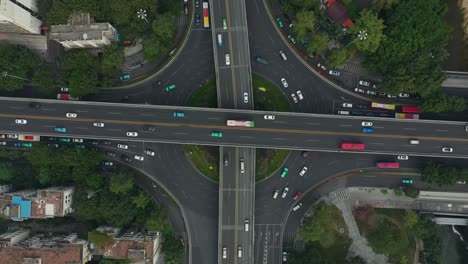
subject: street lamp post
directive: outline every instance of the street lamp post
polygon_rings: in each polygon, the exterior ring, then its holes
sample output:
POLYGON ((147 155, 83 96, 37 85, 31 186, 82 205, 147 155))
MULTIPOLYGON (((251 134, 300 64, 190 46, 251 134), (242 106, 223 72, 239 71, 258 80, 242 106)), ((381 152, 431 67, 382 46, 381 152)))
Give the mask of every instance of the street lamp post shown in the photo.
POLYGON ((147 17, 146 10, 142 9, 141 8, 138 12, 137 10, 137 14, 138 18, 143 19, 148 23, 149 23, 147 19, 147 17))
POLYGON ((17 76, 9 74, 8 73, 7 71, 4 71, 3 70, 2 75, 4 78, 11 77, 18 79, 24 80, 26 81, 30 81, 30 80, 17 76))
POLYGON ((368 35, 367 34, 364 30, 360 30, 362 31, 359 31, 357 38, 352 41, 347 45, 345 47, 349 46, 350 45, 356 41, 359 40, 366 40, 368 35))

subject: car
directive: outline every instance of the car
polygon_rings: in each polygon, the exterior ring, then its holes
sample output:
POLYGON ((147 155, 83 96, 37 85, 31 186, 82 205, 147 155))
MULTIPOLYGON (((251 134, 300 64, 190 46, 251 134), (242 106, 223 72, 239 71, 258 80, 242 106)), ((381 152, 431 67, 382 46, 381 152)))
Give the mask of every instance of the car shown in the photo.
POLYGON ((289 191, 289 187, 286 186, 283 191, 282 194, 282 196, 280 197, 285 198, 286 197, 289 191))
POLYGON ((308 169, 306 166, 304 166, 299 173, 300 176, 304 176, 308 169))
POLYGON ((380 92, 377 94, 381 97, 386 97, 386 93, 384 92, 380 92))
POLYGON ((144 157, 139 155, 134 155, 134 159, 136 160, 143 161, 144 159, 144 157))
POLYGON ((176 117, 184 117, 184 112, 173 112, 173 116, 176 117))
POLYGON ((318 63, 317 66, 319 68, 326 71, 327 70, 326 66, 320 63, 318 63))
POLYGON ((6 138, 6 134, 0 134, 0 138, 6 138))
POLYGON ((279 193, 279 189, 275 189, 273 195, 273 199, 277 199, 277 197, 279 193))
POLYGON ((222 249, 222 255, 223 259, 226 259, 227 257, 227 249, 228 248, 224 247, 222 249))
POLYGON ((200 0, 199 2, 199 0, 195 0, 195 7, 199 7, 200 0))
POLYGON ((151 150, 147 149, 143 152, 146 154, 151 156, 155 156, 155 152, 151 150))
POLYGON ((340 72, 339 71, 331 70, 330 69, 329 74, 335 76, 339 76, 340 74, 340 72))
POLYGON ((287 88, 288 86, 288 84, 285 78, 281 78, 281 82, 284 88, 287 88))
POLYGON ((133 160, 129 157, 125 155, 121 155, 121 160, 126 161, 124 162, 131 163, 132 161, 133 160))
POLYGON ((126 131, 126 136, 131 137, 137 137, 138 135, 138 133, 133 131, 128 131, 127 133, 126 131))
POLYGON ((369 127, 373 126, 373 123, 369 121, 362 121, 361 124, 361 126, 365 127, 369 127))
POLYGON ((249 99, 248 93, 246 92, 244 92, 243 95, 243 101, 244 103, 248 103, 249 99))
POLYGON ((3 141, 2 142, 1 140, 0 145, 4 145, 3 146, 7 144, 7 142, 3 141))
POLYGON ((29 105, 29 107, 34 108, 40 108, 41 106, 41 104, 37 102, 30 102, 29 105))
POLYGON ((304 151, 303 150, 302 155, 303 158, 307 158, 309 154, 309 152, 308 151, 304 151))
POLYGON ((154 132, 156 129, 156 127, 152 126, 148 126, 146 127, 148 131, 154 132))
POLYGON ((303 100, 304 98, 302 92, 299 90, 296 92, 299 99, 299 100, 303 100))
POLYGON ((279 51, 280 55, 284 61, 287 61, 287 57, 283 51, 281 50, 279 51))
POLYGON ((60 138, 60 142, 69 143, 71 142, 71 138, 60 138))
POLYGON ((398 155, 397 158, 399 160, 408 160, 409 159, 408 155, 398 155))
POLYGON ((242 258, 242 247, 240 246, 238 246, 238 258, 242 258))
POLYGON ((196 13, 195 18, 195 24, 198 26, 200 23, 200 14, 198 13, 196 13))
POLYGON ((222 19, 223 29, 223 30, 227 30, 227 20, 228 19, 224 18, 222 19))
POLYGON ((14 147, 21 147, 21 143, 19 142, 15 142, 14 145, 14 147))
POLYGON ((128 74, 123 74, 125 75, 122 75, 118 78, 122 81, 130 79, 130 75, 128 74))
POLYGON ((95 127, 104 127, 104 123, 100 122, 94 122, 93 125, 95 127))
POLYGON ((110 161, 103 161, 101 164, 104 166, 114 166, 114 162, 110 161))
POLYGON ((32 148, 32 143, 28 142, 24 142, 20 144, 22 145, 20 146, 25 147, 32 148))
POLYGON ((263 64, 268 64, 268 61, 265 59, 261 57, 257 56, 256 59, 257 62, 263 64))
POLYGON ((466 184, 466 181, 462 180, 459 180, 455 182, 458 184, 466 184))
POLYGON ((287 253, 284 251, 283 250, 282 257, 282 261, 285 262, 287 261, 287 253))
POLYGON ((229 166, 229 159, 228 155, 225 155, 224 158, 224 166, 227 166, 225 167, 229 166))
POLYGON ((365 91, 364 90, 356 87, 354 90, 356 93, 363 93, 364 95, 365 91))
POLYGON ((302 207, 302 203, 298 203, 298 204, 294 206, 292 210, 295 211, 296 211, 302 207))
POLYGON ((366 86, 370 86, 370 82, 362 80, 360 80, 359 83, 359 85, 366 86))
POLYGON ((289 33, 288 37, 294 45, 295 44, 297 43, 297 42, 294 37, 290 34, 289 33))
POLYGON ((55 132, 66 133, 66 128, 64 127, 56 127, 54 130, 55 132))
POLYGON ((58 139, 55 137, 47 137, 46 139, 50 141, 55 141, 58 139))
POLYGON ((104 140, 100 142, 105 145, 109 145, 113 143, 109 140, 104 140))
POLYGON ((15 124, 21 124, 22 125, 27 124, 27 120, 25 119, 16 119, 15 122, 15 124))
POLYGON ((374 131, 375 130, 371 127, 363 127, 362 130, 363 133, 373 133, 374 131))
POLYGON ((122 149, 128 149, 128 145, 124 144, 117 144, 117 148, 122 149))
POLYGON ((223 135, 221 132, 212 132, 211 135, 213 137, 217 137, 221 138, 223 135))
POLYGON ((298 192, 293 196, 293 200, 295 201, 299 199, 302 194, 302 192, 298 192))
POLYGON ((264 119, 267 120, 275 120, 275 116, 273 115, 264 115, 264 119))
POLYGON ((229 54, 225 54, 225 63, 226 65, 230 65, 230 55, 229 54))
POLYGON ((400 93, 399 92, 398 97, 403 98, 409 98, 410 97, 409 93, 400 93))
POLYGON ((86 147, 86 146, 81 144, 77 144, 73 146, 76 148, 78 148, 85 149, 86 147))
POLYGON ((397 98, 397 96, 389 94, 387 94, 387 98, 397 98))
POLYGON ((73 141, 75 143, 83 143, 83 139, 79 138, 74 138, 73 141))
POLYGON ((375 95, 373 96, 377 95, 377 92, 376 91, 368 90, 365 92, 369 95, 375 95))
POLYGON ((107 151, 106 153, 105 151, 106 156, 110 157, 114 157, 117 155, 113 152, 111 152, 107 151))
POLYGON ((291 96, 294 102, 294 103, 298 103, 298 99, 296 95, 293 93, 292 92, 291 96))
POLYGON ((60 148, 59 147, 59 145, 57 144, 46 144, 50 147, 60 148))
POLYGON ((284 178, 287 174, 289 170, 288 167, 284 167, 281 173, 281 177, 284 178))
POLYGON ((276 20, 281 28, 285 27, 284 26, 284 24, 281 18, 279 17, 277 17, 276 20))
POLYGON ((88 142, 92 145, 99 145, 99 141, 94 141, 96 140, 88 142))
POLYGON ((173 84, 170 85, 166 87, 165 88, 166 91, 170 91, 176 88, 177 87, 173 84))
POLYGON ((69 118, 76 118, 77 116, 77 114, 75 113, 66 113, 66 117, 69 118))
POLYGON ((450 153, 453 152, 453 148, 449 147, 442 147, 442 152, 446 153, 450 153))
POLYGON ((405 184, 413 184, 413 180, 411 179, 402 179, 402 183, 405 184))
POLYGON ((351 103, 342 103, 342 107, 347 108, 352 108, 353 106, 353 104, 351 103))
POLYGON ((60 90, 62 92, 69 92, 69 88, 65 87, 61 87, 60 90))

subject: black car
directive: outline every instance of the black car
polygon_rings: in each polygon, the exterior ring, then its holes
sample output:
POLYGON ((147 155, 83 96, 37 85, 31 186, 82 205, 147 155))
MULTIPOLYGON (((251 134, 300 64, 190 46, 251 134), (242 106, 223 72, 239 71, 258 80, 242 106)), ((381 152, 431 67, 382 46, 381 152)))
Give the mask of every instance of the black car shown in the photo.
POLYGON ((108 140, 104 140, 100 142, 105 145, 109 145, 113 143, 112 142, 108 140))
POLYGON ((41 104, 37 102, 32 102, 28 105, 32 108, 40 108, 41 106, 41 104))
POLYGON ((110 157, 114 157, 117 155, 113 152, 106 152, 106 156, 110 157))
POLYGON ((129 157, 125 155, 122 155, 121 158, 121 160, 125 162, 130 163, 132 162, 132 159, 129 157))
POLYGON ((199 7, 200 0, 199 2, 199 0, 195 0, 195 7, 199 7))
POLYGON ((47 137, 47 140, 50 141, 55 141, 58 139, 55 137, 47 137))
POLYGON ((200 14, 197 13, 195 16, 195 24, 198 26, 200 23, 200 14))

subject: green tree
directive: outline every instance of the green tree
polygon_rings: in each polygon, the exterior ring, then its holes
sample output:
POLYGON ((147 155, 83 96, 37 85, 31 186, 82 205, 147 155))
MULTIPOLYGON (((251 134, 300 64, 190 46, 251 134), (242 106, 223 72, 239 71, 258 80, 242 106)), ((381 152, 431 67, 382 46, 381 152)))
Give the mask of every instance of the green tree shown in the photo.
POLYGON ((304 240, 306 242, 318 242, 323 248, 328 248, 334 244, 338 236, 338 232, 339 228, 336 223, 337 222, 332 220, 339 216, 340 212, 336 207, 332 205, 327 205, 323 203, 320 203, 313 208, 314 214, 314 218, 308 218, 304 222, 304 226, 300 229, 299 234, 304 240))
POLYGON ((22 89, 25 84, 31 79, 40 63, 40 60, 38 56, 26 47, 18 45, 10 45, 4 42, 0 42, 0 54, 1 74, 7 73, 7 76, 0 76, 0 89, 6 91, 13 91, 22 89))
POLYGON ((163 14, 161 15, 160 15, 153 21, 152 26, 153 31, 156 36, 164 43, 173 43, 173 33, 175 32, 176 28, 175 24, 174 23, 174 17, 169 14, 163 14))
POLYGON ((55 88, 54 83, 54 78, 53 73, 49 66, 42 64, 34 74, 32 81, 32 84, 39 87, 40 90, 48 94, 49 94, 54 91, 55 88))
POLYGON ((330 52, 329 56, 327 57, 327 61, 331 67, 336 67, 345 64, 347 60, 351 59, 355 54, 355 50, 351 48, 343 48, 339 49, 332 49, 330 52))
POLYGON ((374 7, 378 10, 385 9, 389 9, 393 7, 398 4, 399 4, 400 0, 375 0, 373 1, 374 7))
POLYGON ((94 190, 96 190, 102 187, 104 183, 104 180, 101 174, 97 173, 91 173, 89 176, 88 174, 86 178, 85 176, 87 186, 91 189, 94 190))
POLYGON ((403 188, 403 192, 404 192, 406 196, 413 198, 416 198, 419 194, 419 190, 411 186, 404 186, 403 188))
POLYGON ((404 222, 407 227, 412 228, 418 223, 418 216, 414 211, 410 210, 406 210, 405 218, 404 222))
POLYGON ((346 264, 367 264, 360 256, 356 256, 350 259, 351 260, 346 261, 346 264))
POLYGON ((311 11, 302 10, 296 14, 296 19, 294 23, 293 31, 297 34, 297 38, 299 39, 303 39, 307 37, 309 31, 313 33, 316 19, 314 12, 312 11, 311 11))
POLYGON ((308 43, 307 49, 307 53, 310 54, 315 53, 313 52, 320 54, 327 50, 328 44, 329 39, 327 34, 325 33, 320 33, 318 32, 313 35, 312 39, 313 40, 308 43))
POLYGON ((397 196, 403 196, 403 191, 398 188, 394 190, 394 194, 397 196))
POLYGON ((0 183, 4 183, 8 184, 11 183, 12 180, 15 174, 15 169, 14 169, 12 164, 8 162, 4 162, 0 163, 0 183))
POLYGON ((114 75, 118 74, 119 70, 119 68, 122 64, 124 61, 124 56, 123 49, 116 44, 114 43, 104 48, 101 62, 101 66, 103 75, 113 76, 114 75))
POLYGON ((179 239, 178 239, 173 236, 166 236, 163 243, 162 244, 162 249, 164 256, 165 263, 170 264, 180 264, 182 260, 183 250, 184 248, 182 244, 179 239))
POLYGON ((133 204, 129 196, 123 194, 117 195, 104 189, 99 192, 99 208, 100 214, 98 219, 103 223, 107 223, 119 227, 123 227, 129 225, 134 219, 137 214, 138 210, 133 204))
POLYGON ((103 248, 107 245, 109 245, 113 243, 113 237, 105 233, 100 232, 96 230, 92 230, 88 235, 88 238, 89 242, 94 243, 95 247, 99 249, 100 247, 101 249, 103 248))
POLYGON ((71 50, 66 53, 62 62, 61 67, 65 74, 64 79, 65 83, 67 87, 71 88, 70 93, 72 96, 76 97, 94 93, 97 91, 98 83, 98 73, 99 69, 97 59, 90 54, 84 50, 71 50))
POLYGON ((443 166, 442 164, 433 162, 429 162, 423 166, 420 171, 421 172, 422 180, 428 183, 432 184, 436 184, 440 186, 445 185, 450 185, 456 183, 457 179, 461 178, 461 169, 454 167, 443 166))
POLYGON ((360 16, 357 20, 355 26, 350 28, 350 34, 354 38, 362 31, 366 32, 367 36, 366 40, 357 40, 352 43, 359 51, 370 53, 374 53, 378 49, 385 37, 383 33, 384 28, 385 28, 383 19, 379 19, 376 14, 372 11, 368 9, 364 9, 360 14, 360 16))
POLYGON ((436 224, 428 217, 422 217, 414 227, 414 231, 417 238, 423 240, 424 246, 424 254, 422 254, 422 263, 433 264, 437 264, 441 263, 440 259, 442 255, 442 242, 438 234, 437 235, 436 224))
POLYGON ((384 220, 383 223, 378 226, 370 231, 367 237, 370 245, 375 252, 379 254, 384 254, 395 255, 397 254, 409 246, 409 242, 407 237, 405 233, 388 220, 384 220))
POLYGON ((117 194, 125 194, 132 190, 134 185, 134 181, 132 175, 130 175, 129 171, 122 171, 116 175, 111 177, 110 181, 109 190, 114 193, 117 194))
POLYGON ((423 102, 421 105, 422 109, 428 112, 446 112, 451 111, 456 112, 460 112, 465 110, 466 104, 464 98, 452 96, 448 96, 440 91, 438 91, 431 94, 429 94, 423 97, 423 102))
POLYGON ((130 260, 126 259, 101 259, 99 262, 99 264, 130 264, 130 260))
POLYGON ((168 221, 167 215, 165 211, 159 209, 157 210, 153 210, 150 215, 146 220, 145 225, 144 223, 145 227, 148 231, 158 231, 166 235, 169 235, 172 231, 172 230, 168 221))
POLYGON ((144 50, 145 58, 146 60, 153 61, 157 60, 169 52, 169 48, 167 48, 164 44, 157 36, 154 34, 144 40, 143 41, 144 50))
POLYGON ((138 194, 132 197, 132 201, 136 207, 140 209, 144 209, 150 204, 151 200, 150 196, 144 192, 139 191, 138 194))

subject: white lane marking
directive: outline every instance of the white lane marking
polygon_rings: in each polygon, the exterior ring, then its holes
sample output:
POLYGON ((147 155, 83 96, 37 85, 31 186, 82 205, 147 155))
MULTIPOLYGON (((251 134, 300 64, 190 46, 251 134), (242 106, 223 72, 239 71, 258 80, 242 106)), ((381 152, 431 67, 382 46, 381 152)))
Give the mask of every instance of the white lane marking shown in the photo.
POLYGON ((118 112, 106 112, 109 114, 114 114, 119 115, 122 113, 118 112))
POLYGON ((369 143, 371 144, 380 145, 384 145, 384 143, 378 142, 376 143, 369 143))
POLYGON ((307 123, 305 124, 312 125, 320 125, 320 123, 307 123))
POLYGON ((416 128, 403 128, 406 130, 416 130, 416 128))
POLYGON ((112 129, 108 129, 106 130, 115 131, 123 131, 121 129, 111 128, 112 129))
POLYGON ((154 116, 154 114, 147 114, 143 113, 138 115, 145 116, 154 116))
POLYGON ((186 135, 189 133, 181 132, 177 132, 173 134, 180 135, 186 135))
POLYGON ((9 108, 13 109, 24 109, 24 107, 18 107, 17 107, 14 106, 9 108))
POLYGON ((309 139, 305 141, 313 142, 317 142, 321 140, 318 139, 309 139))
POLYGON ((207 119, 212 120, 218 120, 221 118, 214 117, 210 117, 207 119))
POLYGON ((52 128, 57 126, 45 125, 42 127, 45 127, 52 128))
POLYGON ((50 111, 54 111, 57 109, 53 108, 44 108, 41 110, 50 111))
POLYGON ((84 110, 77 110, 76 112, 85 113, 90 111, 84 110))
POLYGON ((251 136, 240 136, 240 138, 254 138, 251 136))
POLYGON ((272 121, 275 123, 286 123, 288 122, 282 121, 272 121))
POLYGON ((438 132, 448 132, 448 130, 435 130, 438 132))
POLYGON ((380 128, 378 129, 382 128, 383 129, 385 127, 375 126, 373 127, 376 128, 380 128))
POLYGON ((337 162, 337 160, 334 161, 329 163, 327 164, 330 165, 331 165, 337 162))
POLYGON ((338 126, 348 127, 352 127, 352 125, 340 125, 338 126))
POLYGON ((288 140, 285 138, 273 138, 271 139, 278 140, 288 140))
POLYGON ((80 129, 90 129, 87 127, 75 127, 73 128, 80 129))

